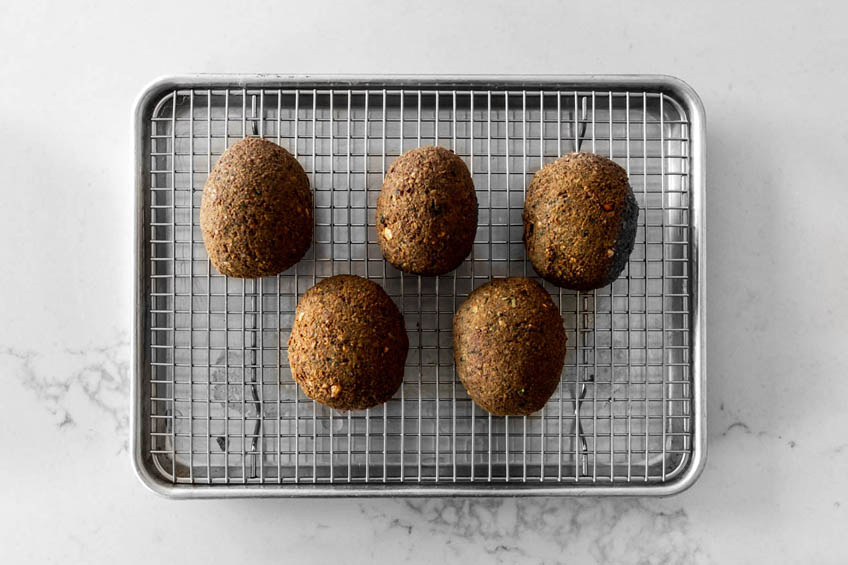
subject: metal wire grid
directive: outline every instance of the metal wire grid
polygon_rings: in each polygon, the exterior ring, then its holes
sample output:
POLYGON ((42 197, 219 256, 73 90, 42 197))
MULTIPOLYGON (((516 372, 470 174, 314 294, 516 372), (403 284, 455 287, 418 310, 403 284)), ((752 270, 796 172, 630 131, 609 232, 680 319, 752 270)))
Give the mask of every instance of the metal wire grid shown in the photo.
POLYGON ((161 476, 170 482, 196 484, 362 483, 503 483, 526 482, 593 484, 663 483, 684 470, 692 449, 689 252, 689 122, 679 103, 660 92, 528 90, 336 89, 328 88, 179 89, 162 96, 150 122, 148 218, 149 272, 149 386, 142 387, 150 418, 143 423, 149 455, 161 476), (451 328, 454 309, 473 289, 493 277, 535 274, 524 257, 521 215, 526 185, 542 165, 578 147, 612 157, 627 169, 641 210, 635 248, 625 274, 609 287, 587 294, 565 291, 544 283, 564 315, 569 347, 560 387, 542 412, 529 417, 494 418, 472 404, 454 375, 451 328), (298 297, 322 277, 351 272, 377 280, 403 310, 411 343, 403 385, 390 403, 362 412, 337 413, 304 397, 290 376, 286 346, 298 297), (315 198, 315 242, 303 260, 285 273, 256 281, 226 278, 211 268, 199 232, 199 202, 207 174, 227 145, 247 135, 262 135, 293 152, 308 173, 315 198), (455 150, 470 167, 479 199, 479 227, 472 255, 452 274, 435 278, 404 275, 382 260, 374 229, 376 200, 387 166, 404 151, 423 144, 440 144, 455 150))

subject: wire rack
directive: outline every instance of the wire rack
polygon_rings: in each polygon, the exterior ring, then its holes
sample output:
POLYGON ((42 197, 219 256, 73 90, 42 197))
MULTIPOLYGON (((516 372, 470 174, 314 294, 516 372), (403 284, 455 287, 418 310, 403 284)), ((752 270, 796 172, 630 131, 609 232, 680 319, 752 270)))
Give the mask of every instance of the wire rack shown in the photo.
POLYGON ((398 487, 448 494, 455 489, 514 492, 513 488, 554 487, 565 494, 577 487, 611 487, 627 494, 635 486, 668 485, 690 470, 699 445, 693 331, 696 293, 693 255, 692 118, 685 103, 664 88, 564 87, 555 83, 312 82, 305 80, 269 84, 174 84, 149 97, 141 126, 139 297, 139 365, 137 373, 136 455, 148 476, 167 487, 264 486, 258 493, 344 494, 344 486, 360 485, 356 492, 399 492, 398 487), (476 287, 497 276, 537 276, 526 259, 522 238, 523 195, 535 171, 562 154, 578 149, 607 155, 627 169, 640 209, 636 243, 626 271, 614 284, 589 294, 568 291, 543 283, 561 310, 568 335, 568 350, 560 386, 542 411, 529 417, 493 417, 474 405, 455 376, 452 349, 452 317, 459 303, 476 287), (340 273, 358 274, 379 282, 403 312, 411 344, 402 387, 389 403, 364 411, 338 413, 305 397, 291 377, 286 347, 298 298, 319 280, 340 273), (226 278, 210 267, 199 229, 199 203, 207 174, 226 147, 247 135, 266 137, 289 150, 307 170, 315 201, 314 244, 301 262, 279 276, 254 280, 226 278), (387 168, 400 153, 423 144, 444 145, 462 157, 472 173, 479 203, 479 225, 472 254, 455 272, 437 278, 402 274, 383 260, 375 233, 375 204, 387 168))

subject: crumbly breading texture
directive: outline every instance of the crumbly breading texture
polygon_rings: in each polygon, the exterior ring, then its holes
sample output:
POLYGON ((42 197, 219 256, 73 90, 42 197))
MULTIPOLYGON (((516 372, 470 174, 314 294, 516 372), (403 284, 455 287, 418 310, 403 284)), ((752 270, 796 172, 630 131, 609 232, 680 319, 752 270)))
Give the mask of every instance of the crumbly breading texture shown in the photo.
POLYGON ((545 279, 559 286, 576 290, 589 290, 602 287, 614 281, 625 268, 634 244, 639 210, 625 170, 609 159, 592 153, 570 153, 547 165, 535 174, 527 190, 523 215, 524 225, 524 239, 528 257, 536 271, 545 279))
POLYGON ((200 224, 206 249, 213 266, 221 273, 230 277, 255 278, 274 275, 287 269, 299 261, 311 245, 313 220, 313 199, 307 176, 299 163, 288 151, 272 142, 258 138, 244 138, 227 149, 211 171, 204 187, 200 215, 200 224))
POLYGON ((319 282, 305 293, 298 303, 291 335, 288 344, 288 357, 293 377, 308 397, 338 410, 359 410, 378 405, 390 399, 401 385, 408 348, 408 339, 402 315, 392 300, 378 284, 360 277, 351 275, 338 275, 319 282))
POLYGON ((398 269, 412 274, 431 275, 444 274, 456 268, 471 252, 477 228, 478 206, 470 173, 461 158, 446 148, 435 146, 424 146, 406 152, 393 162, 387 173, 377 202, 376 219, 377 238, 385 259, 398 269))
POLYGON ((513 415, 528 415, 541 409, 553 393, 559 383, 565 356, 567 340, 561 315, 546 290, 533 279, 517 277, 494 280, 474 290, 461 305, 454 316, 453 339, 455 361, 458 375, 470 397, 485 410, 498 416, 513 415))

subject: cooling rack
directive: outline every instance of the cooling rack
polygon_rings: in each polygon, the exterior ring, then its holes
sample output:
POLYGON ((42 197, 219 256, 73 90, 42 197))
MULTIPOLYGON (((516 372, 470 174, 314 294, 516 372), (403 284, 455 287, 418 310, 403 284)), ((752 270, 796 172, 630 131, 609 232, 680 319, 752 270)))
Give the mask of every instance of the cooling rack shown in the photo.
POLYGON ((676 78, 651 76, 430 77, 200 76, 163 78, 142 92, 135 113, 136 203, 136 263, 132 449, 137 474, 154 491, 173 497, 670 494, 688 487, 697 477, 705 461, 704 208, 704 116, 697 94, 676 78), (627 169, 640 209, 636 244, 625 273, 610 286, 586 294, 563 290, 541 281, 559 307, 567 326, 568 350, 560 386, 542 411, 529 417, 492 417, 474 405, 455 376, 451 346, 453 312, 470 291, 496 276, 536 276, 524 253, 521 216, 525 190, 536 171, 562 154, 579 149, 606 155, 627 169), (285 350, 298 298, 320 279, 342 273, 358 274, 379 282, 403 311, 411 344, 402 387, 389 403, 364 411, 338 413, 305 397, 292 380, 285 350), (228 279, 211 268, 199 232, 199 206, 206 175, 226 147, 245 136, 262 136, 288 149, 306 169, 315 198, 314 244, 301 262, 278 276, 256 280, 228 279), (479 202, 479 225, 472 254, 455 272, 439 277, 410 276, 383 261, 374 229, 376 200, 387 168, 399 154, 421 144, 439 144, 454 150, 470 166, 479 202))

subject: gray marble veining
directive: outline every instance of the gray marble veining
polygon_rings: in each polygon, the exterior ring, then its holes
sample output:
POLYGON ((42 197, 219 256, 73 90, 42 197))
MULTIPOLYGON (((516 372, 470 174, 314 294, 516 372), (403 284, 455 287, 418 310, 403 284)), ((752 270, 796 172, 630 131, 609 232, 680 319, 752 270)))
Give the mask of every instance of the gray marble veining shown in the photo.
MULTIPOLYGON (((113 345, 83 349, 66 349, 57 353, 43 353, 6 347, 0 350, 0 355, 12 360, 14 374, 23 386, 32 393, 33 398, 41 408, 51 415, 58 428, 75 425, 74 411, 95 409, 110 421, 117 436, 126 436, 128 432, 129 416, 127 399, 129 392, 129 345, 127 339, 120 339, 113 345), (75 395, 80 395, 88 401, 82 406, 72 400, 75 395)), ((122 438, 125 450, 127 438, 122 438)))

